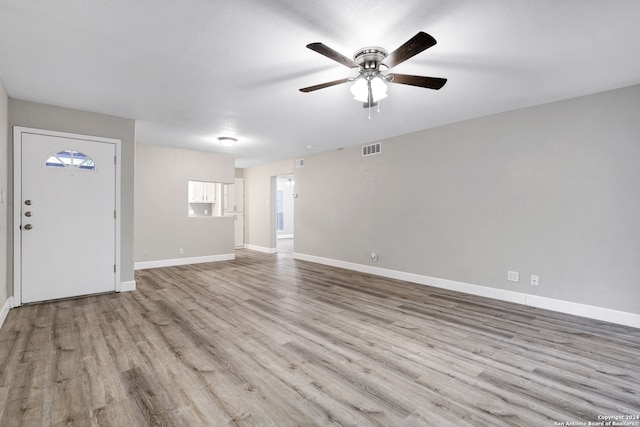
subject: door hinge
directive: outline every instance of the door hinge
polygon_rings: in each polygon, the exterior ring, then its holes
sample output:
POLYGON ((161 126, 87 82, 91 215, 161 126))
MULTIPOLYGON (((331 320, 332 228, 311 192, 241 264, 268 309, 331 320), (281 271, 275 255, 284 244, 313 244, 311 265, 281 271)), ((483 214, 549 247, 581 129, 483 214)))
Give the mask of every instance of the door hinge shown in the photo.
POLYGON ((114 165, 117 165, 117 156, 114 156, 114 165))
POLYGON ((114 273, 118 272, 116 270, 116 264, 114 264, 114 273))
POLYGON ((114 219, 116 219, 116 210, 114 210, 114 219))

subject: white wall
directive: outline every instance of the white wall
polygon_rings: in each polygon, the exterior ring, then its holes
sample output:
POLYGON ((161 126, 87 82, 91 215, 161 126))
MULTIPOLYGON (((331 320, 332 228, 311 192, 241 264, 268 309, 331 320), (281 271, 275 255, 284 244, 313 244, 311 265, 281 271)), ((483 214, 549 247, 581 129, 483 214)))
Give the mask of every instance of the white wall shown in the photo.
POLYGON ((136 191, 135 202, 135 256, 136 268, 145 268, 166 265, 175 265, 234 258, 234 240, 233 217, 188 217, 188 181, 192 180, 225 183, 233 183, 235 174, 233 158, 227 155, 144 144, 137 144, 135 180, 136 191), (184 254, 178 253, 181 247, 184 254))
MULTIPOLYGON (((382 155, 362 158, 359 147, 307 156, 304 168, 296 169, 295 246, 298 254, 463 283, 545 299, 565 301, 640 315, 640 166, 640 85, 608 92, 475 119, 382 141, 382 155), (507 282, 507 270, 520 271, 520 283, 507 282), (529 284, 532 273, 540 276, 538 288, 529 284), (371 262, 370 252, 379 254, 379 262, 371 262)), ((252 235, 260 233, 251 209, 252 235)), ((253 177, 253 168, 244 173, 253 177)))

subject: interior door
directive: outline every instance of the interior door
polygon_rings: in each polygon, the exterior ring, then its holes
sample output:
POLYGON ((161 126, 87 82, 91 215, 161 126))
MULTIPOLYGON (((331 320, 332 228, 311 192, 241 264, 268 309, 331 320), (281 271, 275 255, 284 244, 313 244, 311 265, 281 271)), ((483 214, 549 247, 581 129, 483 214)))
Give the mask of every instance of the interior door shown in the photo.
POLYGON ((46 135, 22 132, 21 141, 21 186, 20 190, 21 207, 20 211, 21 265, 21 302, 24 303, 114 291, 116 283, 115 266, 116 243, 115 236, 115 189, 116 175, 115 160, 116 146, 112 143, 94 141, 87 139, 46 135))

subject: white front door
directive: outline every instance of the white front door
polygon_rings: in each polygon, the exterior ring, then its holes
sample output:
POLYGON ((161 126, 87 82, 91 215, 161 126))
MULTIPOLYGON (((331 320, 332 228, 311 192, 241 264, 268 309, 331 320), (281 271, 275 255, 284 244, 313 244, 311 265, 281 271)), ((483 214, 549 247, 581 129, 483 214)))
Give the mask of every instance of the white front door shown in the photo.
POLYGON ((91 138, 56 136, 22 132, 20 143, 15 146, 21 150, 20 175, 20 188, 16 188, 16 203, 20 202, 19 213, 20 250, 17 255, 20 259, 20 302, 25 303, 112 291, 116 290, 115 258, 116 252, 115 192, 116 174, 115 160, 116 144, 91 140, 91 138))

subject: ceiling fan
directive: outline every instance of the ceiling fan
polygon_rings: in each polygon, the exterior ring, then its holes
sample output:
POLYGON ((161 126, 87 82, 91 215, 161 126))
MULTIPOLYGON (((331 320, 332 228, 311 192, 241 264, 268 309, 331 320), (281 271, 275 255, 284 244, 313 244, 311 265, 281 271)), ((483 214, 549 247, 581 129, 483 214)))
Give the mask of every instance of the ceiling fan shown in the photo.
POLYGON ((355 82, 350 89, 355 99, 363 102, 363 107, 368 108, 377 105, 378 101, 387 96, 385 82, 409 85, 437 90, 443 87, 447 80, 446 78, 420 76, 392 73, 384 74, 383 71, 387 71, 423 51, 433 46, 437 43, 432 36, 424 32, 419 32, 389 55, 385 49, 378 47, 367 47, 357 50, 352 59, 341 54, 322 43, 310 43, 306 47, 352 69, 358 69, 358 76, 337 80, 303 88, 299 90, 305 93, 349 82, 355 82))

